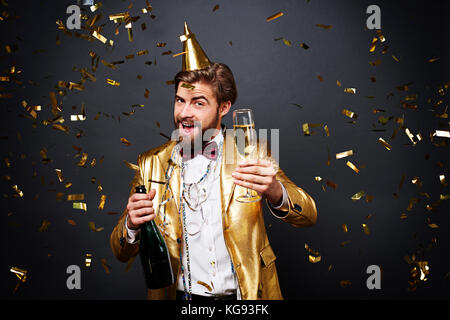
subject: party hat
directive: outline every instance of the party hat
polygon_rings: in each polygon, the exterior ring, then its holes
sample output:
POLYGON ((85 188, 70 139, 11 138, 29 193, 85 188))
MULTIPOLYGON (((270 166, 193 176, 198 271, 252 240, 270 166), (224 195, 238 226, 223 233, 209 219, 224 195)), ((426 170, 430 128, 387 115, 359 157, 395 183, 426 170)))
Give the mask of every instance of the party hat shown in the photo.
POLYGON ((184 28, 184 34, 180 36, 180 40, 183 44, 182 67, 182 71, 191 71, 205 68, 212 64, 203 50, 197 41, 195 35, 190 30, 185 21, 184 28))

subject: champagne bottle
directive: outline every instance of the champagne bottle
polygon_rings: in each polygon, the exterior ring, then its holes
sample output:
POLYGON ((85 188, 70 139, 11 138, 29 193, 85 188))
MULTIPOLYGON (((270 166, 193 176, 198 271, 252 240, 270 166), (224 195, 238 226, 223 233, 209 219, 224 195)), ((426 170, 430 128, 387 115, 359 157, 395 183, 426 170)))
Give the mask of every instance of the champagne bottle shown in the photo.
MULTIPOLYGON (((166 287, 174 283, 174 278, 168 250, 164 239, 159 231, 157 226, 153 220, 142 225, 141 224, 139 252, 147 286, 150 289, 156 289, 166 287)), ((146 194, 147 192, 145 186, 144 185, 136 187, 136 193, 141 193, 146 194)))

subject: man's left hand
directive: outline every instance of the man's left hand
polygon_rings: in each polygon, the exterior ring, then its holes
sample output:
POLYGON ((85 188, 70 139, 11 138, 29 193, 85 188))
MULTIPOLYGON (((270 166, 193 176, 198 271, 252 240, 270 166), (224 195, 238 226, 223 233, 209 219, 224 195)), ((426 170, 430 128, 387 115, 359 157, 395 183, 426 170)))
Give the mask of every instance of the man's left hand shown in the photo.
POLYGON ((254 190, 259 193, 264 197, 274 206, 280 205, 282 199, 283 193, 281 185, 276 178, 276 172, 271 161, 260 159, 246 160, 238 164, 238 165, 232 175, 235 184, 247 188, 254 190))

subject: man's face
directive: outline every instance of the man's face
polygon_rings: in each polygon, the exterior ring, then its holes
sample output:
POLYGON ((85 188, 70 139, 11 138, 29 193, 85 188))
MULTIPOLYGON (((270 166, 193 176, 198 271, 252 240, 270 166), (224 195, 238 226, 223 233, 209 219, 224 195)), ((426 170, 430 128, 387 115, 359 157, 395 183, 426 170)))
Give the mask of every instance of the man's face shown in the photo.
POLYGON ((220 126, 222 115, 219 111, 218 103, 211 85, 204 82, 197 82, 190 84, 184 82, 180 82, 175 96, 174 113, 174 123, 175 127, 183 137, 183 142, 187 143, 189 142, 193 143, 194 139, 198 138, 203 141, 202 136, 204 131, 211 128, 220 129, 220 126), (194 128, 194 122, 201 122, 201 128, 197 126, 194 128))

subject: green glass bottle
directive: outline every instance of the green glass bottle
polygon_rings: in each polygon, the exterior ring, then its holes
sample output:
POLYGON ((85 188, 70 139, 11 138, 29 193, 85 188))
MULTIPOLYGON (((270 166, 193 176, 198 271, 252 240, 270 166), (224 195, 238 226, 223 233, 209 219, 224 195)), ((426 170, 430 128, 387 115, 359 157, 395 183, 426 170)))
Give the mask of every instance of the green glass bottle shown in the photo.
MULTIPOLYGON (((174 283, 174 278, 170 260, 170 258, 166 243, 153 219, 152 221, 141 224, 139 252, 142 265, 146 280, 147 287, 150 289, 156 289, 166 287, 174 283)), ((144 185, 136 187, 136 193, 147 193, 145 186, 144 185)))

